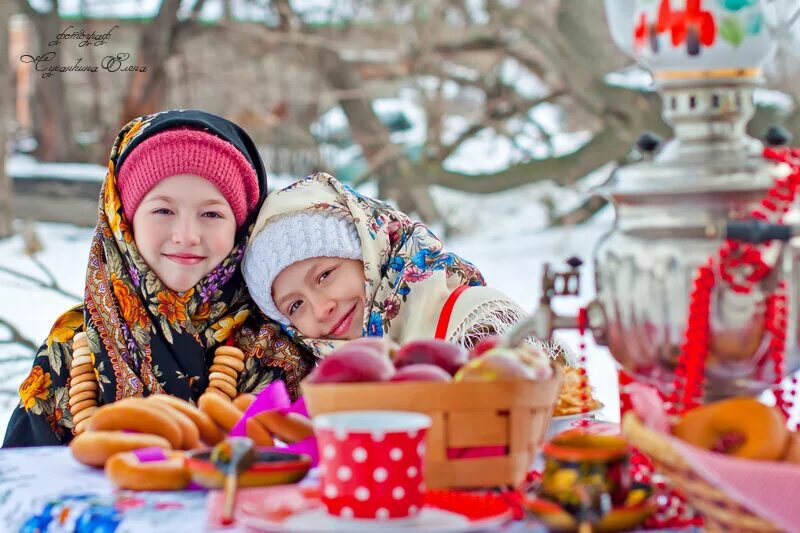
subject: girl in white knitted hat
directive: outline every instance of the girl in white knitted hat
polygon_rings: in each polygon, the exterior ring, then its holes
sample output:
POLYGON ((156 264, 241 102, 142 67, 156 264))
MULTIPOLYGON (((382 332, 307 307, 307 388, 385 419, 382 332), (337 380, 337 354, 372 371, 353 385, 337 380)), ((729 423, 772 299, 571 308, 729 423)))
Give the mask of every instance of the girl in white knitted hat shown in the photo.
POLYGON ((441 241, 423 224, 382 202, 361 195, 328 174, 319 173, 269 195, 253 228, 243 262, 243 274, 251 295, 264 314, 282 324, 290 335, 320 356, 327 354, 342 342, 363 336, 388 336, 400 343, 419 338, 442 338, 470 347, 485 336, 504 331, 524 315, 524 311, 501 292, 485 286, 483 277, 475 266, 456 255, 443 251, 441 241))

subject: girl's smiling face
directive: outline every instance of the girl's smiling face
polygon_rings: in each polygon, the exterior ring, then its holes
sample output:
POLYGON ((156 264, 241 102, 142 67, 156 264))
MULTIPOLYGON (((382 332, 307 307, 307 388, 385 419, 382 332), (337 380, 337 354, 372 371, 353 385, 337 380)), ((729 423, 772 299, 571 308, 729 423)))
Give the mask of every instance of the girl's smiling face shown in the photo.
POLYGON ((281 271, 275 279, 272 286, 272 296, 276 306, 300 333, 310 338, 343 339, 349 340, 361 337, 366 297, 364 269, 363 262, 351 259, 324 257, 315 257, 294 263, 281 271))
POLYGON ((164 179, 149 191, 136 210, 132 221, 134 240, 143 259, 165 285, 176 292, 184 292, 195 286, 203 277, 220 264, 233 248, 236 230, 236 222, 232 209, 223 195, 210 181, 196 175, 178 175, 164 179))

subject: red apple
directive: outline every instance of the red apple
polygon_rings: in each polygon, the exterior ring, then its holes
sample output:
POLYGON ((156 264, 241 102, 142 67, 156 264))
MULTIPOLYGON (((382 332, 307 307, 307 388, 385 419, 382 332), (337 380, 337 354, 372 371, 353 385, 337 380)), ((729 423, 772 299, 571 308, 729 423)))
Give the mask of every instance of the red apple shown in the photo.
POLYGON ((460 346, 440 339, 422 339, 408 342, 400 347, 394 359, 395 365, 398 369, 413 364, 430 364, 438 366, 452 375, 467 361, 467 352, 460 346))
POLYGON ((391 379, 391 381, 436 381, 447 382, 452 381, 451 375, 441 368, 435 365, 427 364, 412 364, 403 367, 396 372, 391 379))
POLYGON ((374 350, 367 347, 348 344, 336 350, 322 360, 306 379, 313 383, 336 383, 389 381, 394 374, 395 369, 387 356, 379 354, 374 350))
POLYGON ((399 345, 391 339, 386 337, 367 336, 369 337, 361 337, 351 341, 346 345, 351 347, 358 346, 370 349, 381 355, 388 356, 391 360, 394 356, 399 348, 399 345))
POLYGON ((454 376, 454 381, 460 382, 465 381, 483 381, 506 380, 535 379, 535 374, 531 369, 517 359, 505 355, 489 353, 471 360, 463 366, 454 376))

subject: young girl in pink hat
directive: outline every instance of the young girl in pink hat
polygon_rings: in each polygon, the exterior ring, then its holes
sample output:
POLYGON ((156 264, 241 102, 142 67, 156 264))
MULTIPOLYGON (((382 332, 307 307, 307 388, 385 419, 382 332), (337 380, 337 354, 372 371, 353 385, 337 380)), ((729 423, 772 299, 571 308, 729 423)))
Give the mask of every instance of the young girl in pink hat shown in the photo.
POLYGON ((284 336, 277 325, 261 319, 244 286, 239 267, 249 229, 266 194, 266 173, 253 141, 241 128, 223 118, 199 111, 170 111, 135 119, 121 130, 111 151, 109 169, 101 194, 98 225, 90 247, 83 303, 60 316, 34 359, 32 371, 19 388, 20 402, 10 420, 3 446, 18 446, 66 443, 72 438, 76 424, 87 418, 86 403, 106 404, 127 397, 167 393, 193 402, 207 389, 215 349, 225 343, 240 347, 246 355, 234 381, 237 392, 258 391, 275 379, 285 380, 292 395, 311 364, 303 353, 284 336), (80 359, 95 379, 84 382, 85 373, 81 372, 80 397, 75 394, 78 387, 73 359, 80 359), (78 332, 85 332, 88 346, 73 352, 73 339, 78 332))

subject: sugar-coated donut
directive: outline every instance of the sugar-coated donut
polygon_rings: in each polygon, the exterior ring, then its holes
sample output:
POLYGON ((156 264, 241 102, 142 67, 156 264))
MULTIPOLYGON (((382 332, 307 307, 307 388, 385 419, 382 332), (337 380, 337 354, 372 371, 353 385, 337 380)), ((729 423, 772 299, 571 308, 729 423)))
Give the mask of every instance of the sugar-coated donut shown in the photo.
POLYGON ((187 487, 190 480, 190 473, 184 463, 183 455, 179 452, 165 452, 166 459, 142 462, 134 452, 124 452, 115 454, 109 458, 105 465, 105 474, 113 484, 120 489, 161 491, 162 490, 181 490, 187 487))
POLYGON ((167 439, 172 448, 179 448, 183 440, 183 435, 179 425, 156 405, 141 398, 126 398, 103 406, 96 411, 88 424, 87 429, 96 431, 101 430, 127 430, 159 435, 167 439))
POLYGON ((311 422, 308 418, 296 413, 288 413, 284 414, 273 410, 256 414, 254 418, 263 424, 270 432, 281 440, 288 443, 293 443, 304 439, 314 434, 311 422))
POLYGON ((242 416, 243 412, 237 408, 232 404, 231 400, 220 393, 216 393, 212 391, 208 391, 199 397, 198 404, 199 409, 204 412, 219 426, 224 429, 226 433, 230 431, 242 416))
POLYGON ((177 397, 166 394, 156 394, 149 397, 151 401, 162 402, 180 411, 192 420, 198 429, 200 438, 205 444, 212 445, 216 444, 224 439, 224 435, 208 415, 189 402, 177 397))
POLYGON ((790 433, 781 414, 777 410, 749 397, 736 397, 698 407, 686 413, 672 430, 675 436, 698 447, 727 454, 741 458, 767 460, 778 460, 784 456, 789 442, 790 433))
POLYGON ((72 439, 69 446, 74 458, 84 464, 96 467, 102 467, 111 456, 117 453, 149 447, 155 447, 170 449, 170 443, 165 439, 157 435, 141 433, 128 433, 121 431, 85 431, 72 439))

